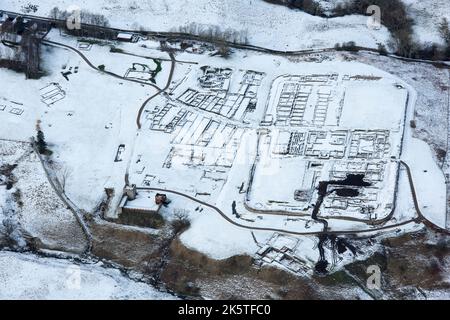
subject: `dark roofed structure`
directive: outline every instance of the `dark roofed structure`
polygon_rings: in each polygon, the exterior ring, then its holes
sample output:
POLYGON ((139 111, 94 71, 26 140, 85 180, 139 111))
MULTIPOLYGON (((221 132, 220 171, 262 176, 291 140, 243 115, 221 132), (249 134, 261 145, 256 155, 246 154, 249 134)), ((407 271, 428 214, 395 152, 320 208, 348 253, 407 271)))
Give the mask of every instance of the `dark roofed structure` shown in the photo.
POLYGON ((42 22, 26 19, 20 16, 12 17, 3 16, 0 20, 0 67, 6 67, 17 71, 24 72, 28 78, 37 78, 41 76, 40 65, 40 48, 41 42, 50 29, 49 24, 42 22))

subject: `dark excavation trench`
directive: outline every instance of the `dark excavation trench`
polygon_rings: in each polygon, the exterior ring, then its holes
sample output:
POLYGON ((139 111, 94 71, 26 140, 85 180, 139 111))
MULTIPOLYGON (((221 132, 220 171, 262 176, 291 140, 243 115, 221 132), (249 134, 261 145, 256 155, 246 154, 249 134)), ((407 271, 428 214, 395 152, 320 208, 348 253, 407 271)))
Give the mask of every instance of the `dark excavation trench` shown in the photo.
POLYGON ((318 189, 318 198, 314 206, 312 214, 312 219, 323 224, 323 233, 318 236, 319 241, 318 244, 318 248, 320 256, 319 261, 316 263, 315 270, 318 274, 327 274, 327 268, 329 263, 326 259, 324 245, 331 241, 331 250, 336 250, 338 254, 342 254, 349 249, 356 256, 357 249, 346 241, 345 239, 339 238, 328 233, 328 222, 324 219, 318 217, 321 207, 326 197, 334 193, 341 197, 355 197, 359 195, 358 187, 367 187, 372 185, 364 180, 365 174, 350 174, 343 180, 320 181, 318 189), (343 186, 346 188, 336 188, 328 191, 328 186, 343 186))

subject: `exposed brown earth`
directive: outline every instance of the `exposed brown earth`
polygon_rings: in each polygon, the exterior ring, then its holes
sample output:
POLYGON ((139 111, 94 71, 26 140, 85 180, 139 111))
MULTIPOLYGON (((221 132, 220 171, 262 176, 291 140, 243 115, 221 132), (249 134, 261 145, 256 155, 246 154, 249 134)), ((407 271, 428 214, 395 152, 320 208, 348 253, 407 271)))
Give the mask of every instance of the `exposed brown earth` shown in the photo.
POLYGON ((99 257, 115 262, 127 268, 132 268, 144 272, 149 261, 154 260, 165 240, 167 230, 155 231, 157 232, 146 231, 142 229, 127 227, 99 220, 95 220, 95 222, 90 224, 90 228, 93 238, 92 254, 99 257))
POLYGON ((375 264, 380 266, 382 273, 382 291, 385 296, 393 299, 422 298, 418 292, 422 290, 448 290, 450 285, 445 278, 445 270, 449 270, 450 260, 450 240, 430 231, 423 231, 396 238, 382 240, 384 251, 376 253, 368 259, 348 265, 345 269, 324 277, 300 277, 274 267, 255 268, 251 256, 236 256, 223 260, 215 260, 203 254, 185 247, 178 238, 172 240, 173 234, 166 228, 155 234, 128 228, 108 223, 101 222, 91 226, 94 237, 93 254, 120 264, 127 268, 139 271, 154 279, 157 273, 158 283, 179 294, 193 298, 206 297, 216 299, 360 299, 369 297, 360 286, 366 283, 367 276, 367 266, 375 264), (353 279, 348 274, 356 278, 359 284, 353 279))

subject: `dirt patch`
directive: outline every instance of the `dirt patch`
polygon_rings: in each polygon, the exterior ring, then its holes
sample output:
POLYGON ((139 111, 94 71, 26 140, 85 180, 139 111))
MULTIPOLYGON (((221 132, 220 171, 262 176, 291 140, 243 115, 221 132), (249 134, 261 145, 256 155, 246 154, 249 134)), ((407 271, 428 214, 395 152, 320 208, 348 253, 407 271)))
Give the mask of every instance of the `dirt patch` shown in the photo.
POLYGON ((419 232, 408 234, 395 238, 384 239, 382 243, 384 250, 376 253, 367 260, 350 264, 346 268, 351 274, 355 276, 364 284, 368 276, 366 272, 368 266, 373 265, 379 266, 381 271, 382 291, 391 298, 396 299, 407 299, 416 298, 421 290, 427 290, 431 291, 440 290, 449 290, 450 284, 446 279, 448 277, 446 272, 450 267, 450 238, 437 234, 432 231, 425 230, 419 232))
POLYGON ((159 260, 158 253, 164 244, 164 240, 169 237, 168 230, 152 231, 145 231, 140 229, 123 226, 103 221, 97 219, 90 223, 91 232, 93 236, 93 244, 92 253, 97 256, 120 264, 127 268, 132 268, 142 272, 145 272, 151 263, 159 260))
POLYGON ((345 275, 326 281, 309 277, 300 277, 274 267, 268 267, 258 268, 254 266, 253 258, 246 255, 241 255, 222 260, 215 260, 201 253, 185 247, 171 229, 166 227, 160 230, 147 230, 119 225, 101 220, 95 218, 91 223, 91 231, 93 235, 93 254, 131 269, 144 273, 153 284, 164 287, 180 295, 193 298, 206 297, 216 299, 285 299, 292 300, 329 299, 358 299, 365 293, 350 280, 345 275))
POLYGON ((217 299, 292 299, 297 300, 314 299, 349 298, 358 299, 358 293, 348 293, 349 288, 342 284, 332 285, 326 288, 310 278, 295 276, 283 270, 271 267, 256 268, 253 264, 253 259, 249 256, 236 256, 223 260, 215 260, 187 248, 177 239, 172 242, 169 261, 162 273, 162 280, 170 289, 185 295, 200 295, 217 299))
POLYGON ((367 266, 378 265, 382 273, 382 290, 386 297, 396 299, 417 298, 420 291, 448 290, 450 286, 445 280, 444 275, 450 264, 448 239, 427 231, 419 232, 381 241, 384 248, 367 259, 348 265, 345 269, 326 276, 300 277, 274 267, 256 268, 252 257, 245 255, 236 256, 222 260, 216 260, 184 246, 168 226, 160 230, 148 230, 128 227, 94 219, 90 227, 94 238, 93 247, 93 254, 121 265, 127 268, 141 272, 157 284, 186 297, 196 298, 205 297, 216 299, 276 299, 299 300, 324 299, 347 299, 354 300, 368 297, 361 287, 367 280, 367 266))
POLYGON ((119 215, 119 219, 117 219, 117 223, 126 225, 158 229, 162 228, 164 226, 165 222, 162 216, 158 213, 141 213, 123 212, 119 215))
POLYGON ((430 290, 448 288, 450 287, 450 283, 446 281, 447 275, 446 270, 450 270, 450 266, 446 258, 450 257, 450 239, 444 235, 439 235, 431 231, 425 231, 404 236, 397 239, 389 239, 383 242, 386 248, 387 258, 386 271, 391 281, 393 286, 414 286, 430 290))

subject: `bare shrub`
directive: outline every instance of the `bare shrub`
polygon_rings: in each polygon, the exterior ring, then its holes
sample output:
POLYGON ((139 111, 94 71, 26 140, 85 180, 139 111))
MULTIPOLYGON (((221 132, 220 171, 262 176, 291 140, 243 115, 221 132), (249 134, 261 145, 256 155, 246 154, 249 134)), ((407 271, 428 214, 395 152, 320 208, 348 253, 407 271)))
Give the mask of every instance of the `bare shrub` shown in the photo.
POLYGON ((190 221, 187 214, 183 212, 175 212, 174 214, 175 218, 176 219, 172 220, 171 225, 176 235, 177 234, 182 233, 190 227, 190 221))
MULTIPOLYGON (((92 13, 86 10, 81 10, 80 13, 80 18, 82 23, 104 27, 108 27, 109 26, 109 22, 107 18, 104 16, 105 15, 92 13)), ((72 14, 73 13, 65 10, 60 10, 58 7, 54 7, 50 12, 49 14, 50 18, 57 20, 67 20, 72 14)))
POLYGON ((228 58, 230 57, 232 52, 230 48, 231 47, 229 47, 225 45, 220 45, 218 49, 218 55, 224 58, 228 58))

